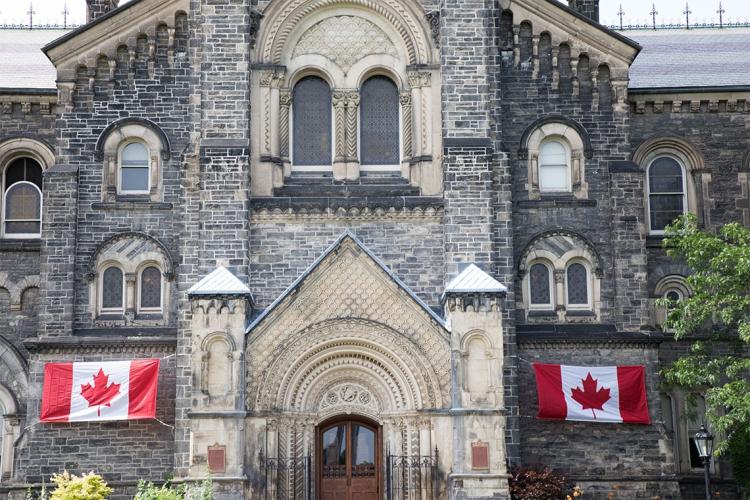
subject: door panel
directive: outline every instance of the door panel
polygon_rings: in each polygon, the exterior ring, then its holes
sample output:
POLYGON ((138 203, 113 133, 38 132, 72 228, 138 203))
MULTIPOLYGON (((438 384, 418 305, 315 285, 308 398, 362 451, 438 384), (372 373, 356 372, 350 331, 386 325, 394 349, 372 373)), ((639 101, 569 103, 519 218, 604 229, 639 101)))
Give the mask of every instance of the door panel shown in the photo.
POLYGON ((319 431, 320 459, 320 477, 321 499, 326 500, 379 500, 379 472, 380 466, 379 441, 379 429, 361 422, 348 421, 334 424, 323 428, 319 431))

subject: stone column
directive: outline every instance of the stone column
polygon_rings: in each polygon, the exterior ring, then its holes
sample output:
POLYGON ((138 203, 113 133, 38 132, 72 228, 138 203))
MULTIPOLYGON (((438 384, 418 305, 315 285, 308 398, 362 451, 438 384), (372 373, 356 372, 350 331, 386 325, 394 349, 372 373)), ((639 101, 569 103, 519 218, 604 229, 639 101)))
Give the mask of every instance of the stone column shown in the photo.
POLYGON ((347 145, 346 141, 347 109, 347 95, 345 91, 335 90, 332 95, 334 114, 334 139, 335 145, 334 150, 335 152, 333 164, 333 175, 335 180, 341 181, 346 179, 346 161, 347 145))
POLYGON ((283 167, 283 172, 285 177, 291 174, 290 151, 290 114, 292 102, 292 92, 288 89, 283 89, 279 91, 279 102, 280 106, 279 117, 279 137, 280 157, 283 167))
POLYGON ((346 180, 355 180, 359 178, 360 172, 360 164, 358 154, 358 113, 360 101, 359 91, 353 90, 346 93, 346 180))

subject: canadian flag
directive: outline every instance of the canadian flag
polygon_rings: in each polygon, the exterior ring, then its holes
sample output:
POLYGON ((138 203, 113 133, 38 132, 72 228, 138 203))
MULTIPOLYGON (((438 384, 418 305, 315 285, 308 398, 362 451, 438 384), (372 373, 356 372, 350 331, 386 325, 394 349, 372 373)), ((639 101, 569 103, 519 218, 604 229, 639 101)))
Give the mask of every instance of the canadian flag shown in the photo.
POLYGON ((645 385, 645 371, 643 366, 586 367, 535 363, 534 367, 536 377, 539 406, 538 418, 563 420, 646 424, 650 422, 645 385))
POLYGON ((130 361, 98 362, 45 363, 43 395, 40 419, 43 422, 65 422, 102 421, 155 418, 159 366, 161 362, 157 359, 144 359, 130 361))

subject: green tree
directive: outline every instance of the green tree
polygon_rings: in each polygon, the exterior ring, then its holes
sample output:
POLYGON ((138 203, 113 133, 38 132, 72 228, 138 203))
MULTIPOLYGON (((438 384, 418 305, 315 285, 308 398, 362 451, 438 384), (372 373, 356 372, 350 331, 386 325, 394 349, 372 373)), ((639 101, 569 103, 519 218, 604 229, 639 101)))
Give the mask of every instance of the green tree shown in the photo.
POLYGON ((685 261, 693 273, 686 280, 693 294, 676 303, 670 303, 668 299, 660 299, 659 304, 669 310, 665 326, 678 339, 694 339, 690 352, 662 371, 667 385, 677 386, 692 394, 705 396, 708 419, 720 436, 730 437, 717 442, 717 452, 726 451, 734 432, 741 432, 750 427, 750 344, 750 231, 737 223, 726 224, 715 235, 700 230, 695 216, 689 215, 680 219, 667 228, 664 244, 669 256, 685 261))
POLYGON ((51 500, 104 500, 113 491, 101 477, 93 472, 80 476, 72 475, 65 470, 62 474, 53 474, 52 481, 56 484, 56 488, 51 495, 51 500))

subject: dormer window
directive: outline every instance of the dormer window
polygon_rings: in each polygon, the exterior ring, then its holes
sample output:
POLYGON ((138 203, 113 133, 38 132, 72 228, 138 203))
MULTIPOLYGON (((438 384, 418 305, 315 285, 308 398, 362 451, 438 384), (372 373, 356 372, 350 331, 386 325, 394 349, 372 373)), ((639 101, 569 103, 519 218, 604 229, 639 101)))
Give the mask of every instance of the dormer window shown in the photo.
POLYGON ((148 194, 150 191, 150 165, 149 152, 147 148, 143 143, 137 142, 132 142, 125 145, 122 149, 120 155, 120 170, 118 190, 120 194, 148 194))

